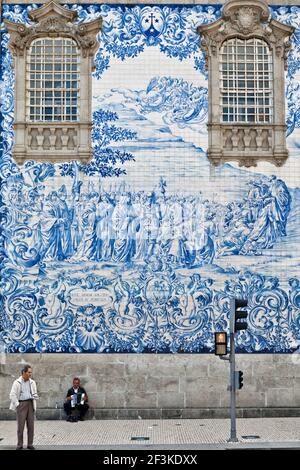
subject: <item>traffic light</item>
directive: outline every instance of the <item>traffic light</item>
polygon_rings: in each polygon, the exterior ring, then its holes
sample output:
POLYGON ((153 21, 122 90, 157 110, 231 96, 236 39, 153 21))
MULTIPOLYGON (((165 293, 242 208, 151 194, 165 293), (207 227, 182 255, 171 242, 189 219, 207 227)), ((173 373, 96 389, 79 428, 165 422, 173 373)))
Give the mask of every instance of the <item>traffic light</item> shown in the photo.
POLYGON ((235 387, 237 391, 243 387, 243 371, 235 371, 235 387))
POLYGON ((215 355, 224 356, 222 355, 227 355, 227 333, 225 332, 215 332, 215 355))
POLYGON ((248 306, 248 300, 244 299, 234 299, 234 332, 247 329, 247 321, 241 321, 247 319, 248 314, 247 310, 243 309, 248 306))

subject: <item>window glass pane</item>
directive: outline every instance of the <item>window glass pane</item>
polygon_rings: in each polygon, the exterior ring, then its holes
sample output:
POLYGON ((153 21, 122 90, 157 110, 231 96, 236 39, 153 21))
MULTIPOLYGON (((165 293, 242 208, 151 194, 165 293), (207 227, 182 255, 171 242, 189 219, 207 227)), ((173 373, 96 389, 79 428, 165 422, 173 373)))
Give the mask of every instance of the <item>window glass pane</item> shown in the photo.
POLYGON ((222 118, 223 122, 271 122, 272 113, 273 75, 272 68, 272 54, 267 44, 263 41, 257 38, 245 39, 233 38, 224 42, 221 48, 220 54, 221 60, 219 71, 220 75, 221 95, 221 105, 223 109, 222 118), (251 105, 251 108, 244 109, 238 106, 246 104, 251 105), (228 103, 233 106, 228 108, 228 103))
POLYGON ((77 46, 73 40, 69 38, 41 38, 33 41, 29 50, 27 66, 27 77, 29 89, 27 105, 27 114, 30 120, 65 121, 76 120, 78 113, 79 79, 78 52, 77 46), (37 104, 43 104, 37 109, 37 104), (69 101, 72 95, 72 102, 69 101), (64 71, 69 71, 68 75, 64 71))

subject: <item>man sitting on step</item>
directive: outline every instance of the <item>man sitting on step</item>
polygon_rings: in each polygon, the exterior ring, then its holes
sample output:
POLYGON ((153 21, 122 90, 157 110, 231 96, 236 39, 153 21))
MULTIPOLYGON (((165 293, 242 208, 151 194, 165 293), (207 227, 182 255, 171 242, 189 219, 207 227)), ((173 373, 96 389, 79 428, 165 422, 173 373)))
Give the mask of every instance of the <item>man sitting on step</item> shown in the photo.
POLYGON ((78 420, 83 421, 86 413, 89 408, 88 401, 88 396, 84 388, 80 386, 80 380, 77 376, 73 380, 73 387, 68 390, 66 398, 66 402, 64 404, 64 409, 67 415, 67 421, 74 422, 78 420), (78 419, 74 412, 76 410, 80 411, 78 419))

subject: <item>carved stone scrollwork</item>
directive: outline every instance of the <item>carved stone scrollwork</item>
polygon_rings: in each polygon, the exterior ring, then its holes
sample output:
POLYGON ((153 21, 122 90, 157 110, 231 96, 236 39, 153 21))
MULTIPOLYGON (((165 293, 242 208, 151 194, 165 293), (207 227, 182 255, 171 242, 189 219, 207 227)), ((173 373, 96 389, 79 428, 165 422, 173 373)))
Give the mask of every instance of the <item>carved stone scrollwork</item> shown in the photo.
MULTIPOLYGON (((91 119, 92 109, 91 96, 93 62, 92 58, 98 47, 97 37, 102 25, 102 17, 89 22, 78 24, 73 23, 77 18, 77 12, 64 7, 58 3, 58 0, 50 0, 41 7, 30 10, 29 17, 32 23, 27 25, 4 20, 5 25, 10 35, 9 46, 14 57, 15 75, 15 121, 14 126, 17 145, 14 146, 13 155, 17 163, 22 163, 26 160, 31 159, 42 161, 62 161, 78 159, 83 162, 88 162, 92 157, 92 149, 90 132, 92 123, 91 119), (44 115, 41 121, 34 121, 29 111, 30 107, 29 102, 25 102, 25 97, 29 96, 26 88, 28 84, 26 73, 28 60, 31 50, 32 42, 37 39, 46 39, 49 38, 66 38, 74 41, 77 46, 77 52, 80 57, 76 71, 80 90, 76 99, 76 121, 65 121, 61 117, 56 121, 47 121, 44 115)), ((64 60, 63 53, 60 60, 64 60)))
POLYGON ((278 165, 283 164, 287 158, 285 116, 283 103, 285 98, 284 93, 284 69, 286 68, 288 52, 291 46, 289 39, 295 29, 272 19, 266 0, 227 0, 224 5, 221 18, 214 22, 200 26, 198 29, 201 39, 200 43, 205 55, 209 84, 209 113, 208 130, 209 142, 207 155, 212 164, 216 165, 233 160, 238 161, 241 166, 255 166, 258 160, 266 160, 278 165), (223 122, 222 94, 220 76, 221 49, 225 41, 236 38, 245 42, 255 39, 263 42, 268 50, 274 76, 269 78, 272 85, 271 94, 273 101, 270 118, 265 124, 260 118, 251 122, 223 122))
POLYGON ((238 11, 236 15, 236 26, 239 32, 243 32, 244 34, 248 34, 253 31, 260 27, 260 15, 259 11, 253 8, 249 7, 243 7, 238 10, 238 11))
POLYGON ((38 24, 33 24, 29 26, 21 24, 17 24, 4 19, 4 23, 11 36, 11 40, 9 45, 14 55, 23 55, 25 48, 29 47, 33 39, 41 36, 57 34, 73 38, 82 50, 84 55, 94 55, 97 45, 96 37, 102 25, 102 19, 100 18, 84 24, 76 25, 71 23, 77 18, 77 13, 64 8, 54 1, 51 1, 42 7, 29 13, 30 19, 38 24), (36 10, 40 10, 40 14, 35 14, 36 10))

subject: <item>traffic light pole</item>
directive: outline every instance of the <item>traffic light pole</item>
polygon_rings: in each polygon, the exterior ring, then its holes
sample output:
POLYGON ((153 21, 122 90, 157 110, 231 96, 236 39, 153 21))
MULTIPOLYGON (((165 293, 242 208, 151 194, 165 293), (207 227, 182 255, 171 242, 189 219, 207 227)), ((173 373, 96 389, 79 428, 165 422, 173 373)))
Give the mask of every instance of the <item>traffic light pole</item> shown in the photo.
POLYGON ((229 358, 230 364, 230 410, 231 422, 230 437, 228 442, 236 442, 238 441, 236 433, 236 395, 235 372, 235 343, 234 339, 235 329, 234 325, 235 317, 235 300, 230 298, 230 360, 229 358))
POLYGON ((236 433, 236 395, 235 372, 235 348, 234 333, 230 333, 230 410, 231 422, 230 437, 229 442, 236 442, 238 441, 236 433))

